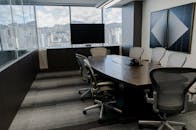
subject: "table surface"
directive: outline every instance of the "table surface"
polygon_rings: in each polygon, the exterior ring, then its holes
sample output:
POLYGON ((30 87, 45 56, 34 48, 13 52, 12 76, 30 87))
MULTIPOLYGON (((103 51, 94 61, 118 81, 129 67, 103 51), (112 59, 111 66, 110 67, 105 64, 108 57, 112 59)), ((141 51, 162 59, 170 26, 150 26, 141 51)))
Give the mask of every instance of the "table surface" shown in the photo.
POLYGON ((106 55, 108 56, 98 57, 89 57, 89 61, 94 69, 99 72, 112 78, 117 80, 131 85, 137 87, 142 87, 149 86, 151 83, 150 79, 149 74, 152 69, 162 67, 159 65, 154 65, 148 61, 141 61, 141 66, 130 66, 131 58, 129 57, 117 55, 106 55))

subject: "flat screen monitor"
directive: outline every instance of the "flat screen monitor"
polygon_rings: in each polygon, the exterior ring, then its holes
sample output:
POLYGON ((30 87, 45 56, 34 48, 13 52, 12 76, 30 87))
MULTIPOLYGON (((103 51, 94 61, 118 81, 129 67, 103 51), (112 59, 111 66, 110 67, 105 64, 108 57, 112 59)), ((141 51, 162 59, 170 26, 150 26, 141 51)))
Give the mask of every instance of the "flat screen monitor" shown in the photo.
POLYGON ((104 37, 104 24, 73 24, 69 25, 71 26, 71 43, 74 44, 79 44, 96 43, 103 43, 105 42, 104 37))

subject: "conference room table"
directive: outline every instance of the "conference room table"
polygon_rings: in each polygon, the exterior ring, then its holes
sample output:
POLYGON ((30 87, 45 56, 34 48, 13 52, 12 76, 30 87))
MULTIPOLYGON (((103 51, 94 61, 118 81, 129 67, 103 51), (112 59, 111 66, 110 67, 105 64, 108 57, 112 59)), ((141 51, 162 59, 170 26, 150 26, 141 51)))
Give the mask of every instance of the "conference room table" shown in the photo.
POLYGON ((128 84, 132 86, 133 87, 143 87, 151 85, 151 83, 149 75, 150 71, 153 69, 161 67, 160 65, 155 65, 146 60, 141 61, 141 62, 139 66, 132 66, 130 65, 132 58, 126 56, 116 55, 106 55, 108 56, 89 57, 89 61, 93 68, 95 70, 113 79, 122 83, 128 84))
POLYGON ((144 90, 151 87, 151 82, 149 72, 153 69, 161 67, 160 65, 155 65, 146 60, 141 61, 141 65, 137 66, 132 66, 130 65, 132 58, 126 56, 116 55, 109 55, 105 56, 101 56, 93 57, 92 56, 88 58, 90 63, 91 64, 93 69, 102 75, 110 78, 113 81, 119 86, 119 88, 122 86, 122 89, 117 90, 122 96, 122 101, 120 101, 122 105, 121 109, 122 109, 125 116, 131 117, 131 119, 134 118, 138 119, 138 115, 140 117, 147 117, 144 115, 152 115, 152 108, 146 102, 144 98, 145 95, 144 90))

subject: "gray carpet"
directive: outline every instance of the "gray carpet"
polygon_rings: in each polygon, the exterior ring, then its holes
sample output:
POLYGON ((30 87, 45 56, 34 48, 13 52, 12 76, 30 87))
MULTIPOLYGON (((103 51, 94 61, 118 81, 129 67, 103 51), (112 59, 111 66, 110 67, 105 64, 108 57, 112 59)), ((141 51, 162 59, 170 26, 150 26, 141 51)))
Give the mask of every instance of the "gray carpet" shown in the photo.
POLYGON ((90 122, 96 121, 98 116, 98 110, 93 110, 87 115, 83 115, 82 112, 83 108, 94 103, 90 100, 82 102, 78 93, 78 88, 89 87, 86 83, 82 81, 78 71, 73 72, 69 72, 47 73, 42 73, 38 74, 36 79, 32 85, 30 90, 24 100, 19 111, 18 112, 10 127, 10 130, 38 130, 53 129, 68 126, 73 126, 83 124, 90 122))
MULTIPOLYGON (((88 87, 88 84, 83 81, 80 76, 78 71, 70 71, 68 72, 58 72, 42 73, 38 74, 23 102, 20 109, 14 119, 9 129, 10 130, 49 130, 47 129, 56 130, 138 130, 137 124, 136 122, 124 124, 98 124, 97 122, 99 115, 99 109, 95 109, 91 111, 89 111, 87 115, 83 115, 82 111, 85 107, 93 104, 92 100, 81 101, 77 90, 84 87, 88 87)), ((188 125, 188 130, 196 130, 196 111, 177 116, 179 117, 173 117, 174 120, 180 120, 185 121, 188 125)), ((146 128, 142 130, 147 130, 146 128)))

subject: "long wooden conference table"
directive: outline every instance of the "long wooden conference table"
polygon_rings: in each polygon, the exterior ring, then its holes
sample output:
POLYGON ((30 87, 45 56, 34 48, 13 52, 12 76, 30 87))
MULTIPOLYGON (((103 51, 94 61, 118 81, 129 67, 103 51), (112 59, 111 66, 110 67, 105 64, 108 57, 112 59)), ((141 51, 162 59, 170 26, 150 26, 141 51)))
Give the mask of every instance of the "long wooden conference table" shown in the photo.
POLYGON ((132 66, 130 65, 131 61, 131 58, 129 57, 117 55, 106 55, 108 56, 94 57, 89 57, 89 61, 94 69, 99 72, 116 80, 120 82, 128 84, 134 87, 140 87, 149 86, 151 83, 149 75, 149 73, 152 69, 160 67, 159 65, 154 65, 152 64, 148 61, 141 61, 141 65, 139 66, 132 66))
POLYGON ((108 56, 94 57, 89 57, 89 61, 92 66, 94 70, 105 76, 110 78, 113 81, 120 84, 119 86, 124 86, 117 92, 121 93, 122 97, 122 105, 121 109, 123 110, 125 116, 129 116, 125 118, 132 118, 145 117, 149 115, 152 111, 152 109, 150 105, 145 102, 144 97, 144 89, 149 87, 151 86, 151 82, 149 74, 152 69, 162 67, 159 65, 154 65, 148 61, 141 61, 141 65, 139 66, 132 66, 130 65, 131 61, 131 58, 129 57, 117 55, 106 55, 108 56))

